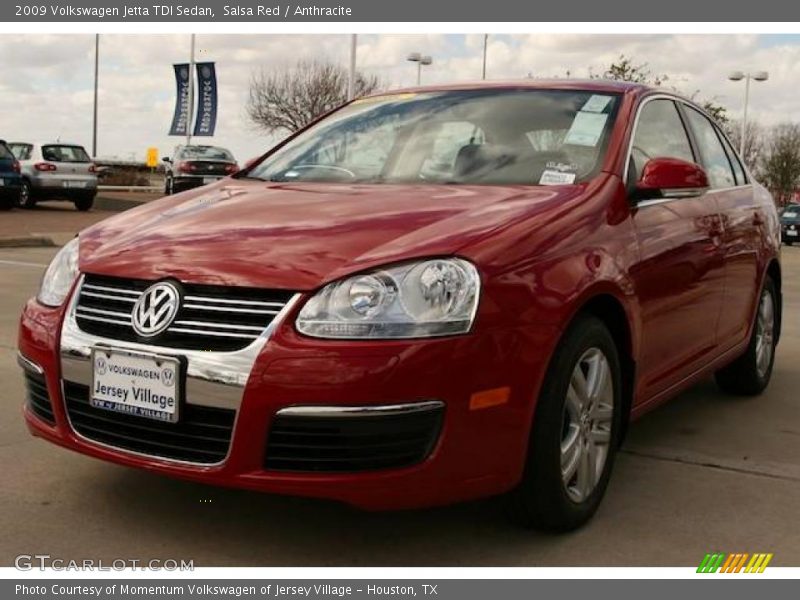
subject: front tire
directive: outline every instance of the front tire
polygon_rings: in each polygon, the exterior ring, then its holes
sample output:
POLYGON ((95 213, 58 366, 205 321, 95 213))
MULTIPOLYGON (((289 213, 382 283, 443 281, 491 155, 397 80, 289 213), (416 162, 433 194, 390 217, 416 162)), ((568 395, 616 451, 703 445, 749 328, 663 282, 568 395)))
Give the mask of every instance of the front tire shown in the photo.
POLYGON ((715 375, 716 382, 721 389, 729 394, 751 396, 758 395, 767 387, 772 374, 779 322, 780 311, 776 286, 771 278, 767 276, 762 289, 749 344, 745 353, 731 364, 718 371, 715 375))
POLYGON ((509 516, 519 524, 537 529, 558 532, 573 530, 588 521, 596 511, 603 497, 613 465, 620 433, 622 400, 621 368, 616 344, 604 323, 595 317, 581 315, 569 327, 554 354, 538 401, 529 446, 528 459, 521 483, 508 497, 509 516))

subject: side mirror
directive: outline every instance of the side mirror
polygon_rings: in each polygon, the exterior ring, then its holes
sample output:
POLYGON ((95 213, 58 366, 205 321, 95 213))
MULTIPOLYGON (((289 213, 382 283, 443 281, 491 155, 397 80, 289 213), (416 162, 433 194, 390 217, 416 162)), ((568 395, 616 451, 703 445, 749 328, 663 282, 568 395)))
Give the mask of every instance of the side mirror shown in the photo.
POLYGON ((171 161, 169 157, 162 157, 162 162, 166 163, 170 163, 171 161))
POLYGON ((632 198, 637 202, 641 200, 697 196, 703 194, 709 187, 708 177, 704 169, 697 164, 679 159, 662 157, 649 160, 644 166, 640 179, 635 185, 632 198))

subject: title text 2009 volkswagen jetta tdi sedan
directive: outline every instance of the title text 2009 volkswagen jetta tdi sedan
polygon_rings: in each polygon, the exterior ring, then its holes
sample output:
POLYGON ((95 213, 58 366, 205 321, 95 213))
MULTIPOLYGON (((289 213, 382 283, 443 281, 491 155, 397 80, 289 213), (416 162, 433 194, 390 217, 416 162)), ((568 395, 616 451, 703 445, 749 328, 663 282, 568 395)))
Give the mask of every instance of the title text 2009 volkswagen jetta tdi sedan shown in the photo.
POLYGON ((559 81, 428 88, 361 98, 319 120, 231 178, 120 214, 85 230, 58 253, 22 317, 18 348, 29 391, 24 415, 34 435, 100 459, 199 481, 278 493, 332 498, 370 509, 414 507, 506 493, 511 513, 528 525, 557 530, 573 529, 593 515, 607 486, 615 452, 630 421, 711 372, 728 393, 757 394, 769 383, 781 312, 778 220, 772 199, 750 176, 719 127, 694 103, 629 83, 559 81))

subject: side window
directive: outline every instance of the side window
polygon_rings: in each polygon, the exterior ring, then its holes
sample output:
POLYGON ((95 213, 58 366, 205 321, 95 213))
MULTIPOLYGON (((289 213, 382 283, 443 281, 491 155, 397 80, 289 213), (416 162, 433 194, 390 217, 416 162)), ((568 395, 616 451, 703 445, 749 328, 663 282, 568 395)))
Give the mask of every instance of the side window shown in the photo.
POLYGON ((649 159, 666 157, 682 159, 691 162, 695 162, 690 143, 684 126, 674 102, 666 99, 658 99, 646 103, 640 112, 633 141, 631 158, 636 181, 639 177, 645 164, 649 159))
POLYGON ((687 107, 686 112, 690 125, 695 135, 701 156, 701 163, 706 170, 712 188, 723 188, 736 186, 736 182, 730 162, 717 134, 714 126, 706 117, 696 110, 687 107))
POLYGON ((743 185, 747 183, 747 177, 740 161, 736 153, 725 136, 718 131, 717 132, 727 153, 730 162, 733 168, 737 185, 743 185))

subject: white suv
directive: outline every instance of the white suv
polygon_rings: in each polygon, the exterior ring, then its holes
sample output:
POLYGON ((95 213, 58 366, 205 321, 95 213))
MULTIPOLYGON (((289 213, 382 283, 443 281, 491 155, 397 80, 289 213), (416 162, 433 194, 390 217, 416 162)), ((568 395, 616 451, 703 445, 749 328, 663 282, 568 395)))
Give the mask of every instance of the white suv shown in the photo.
POLYGON ((53 199, 72 201, 78 210, 87 211, 92 207, 97 190, 97 181, 96 168, 85 149, 80 145, 57 142, 53 143, 10 142, 8 146, 21 165, 22 183, 19 199, 19 206, 25 208, 33 208, 38 200, 53 199))

